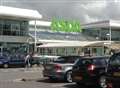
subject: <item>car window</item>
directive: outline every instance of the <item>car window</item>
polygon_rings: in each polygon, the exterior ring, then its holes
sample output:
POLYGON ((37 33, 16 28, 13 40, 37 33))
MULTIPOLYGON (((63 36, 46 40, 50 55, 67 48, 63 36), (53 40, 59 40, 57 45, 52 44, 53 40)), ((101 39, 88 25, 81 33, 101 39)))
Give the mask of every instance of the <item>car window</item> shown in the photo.
POLYGON ((99 58, 97 59, 93 59, 94 64, 98 66, 103 66, 107 64, 108 63, 104 60, 106 59, 99 58))
POLYGON ((82 60, 82 64, 87 65, 91 64, 92 62, 92 60, 90 59, 84 59, 86 60, 82 60))
POLYGON ((90 59, 80 59, 76 60, 76 61, 74 65, 78 65, 76 66, 81 65, 88 65, 92 63, 92 60, 90 59))
POLYGON ((110 59, 110 60, 109 64, 113 66, 120 65, 120 56, 118 55, 114 57, 110 59))
POLYGON ((74 64, 74 65, 78 66, 76 65, 82 65, 82 60, 81 59, 77 59, 74 64))
POLYGON ((60 57, 56 60, 53 62, 62 63, 75 63, 76 60, 80 58, 79 57, 75 57, 69 56, 71 57, 60 57))

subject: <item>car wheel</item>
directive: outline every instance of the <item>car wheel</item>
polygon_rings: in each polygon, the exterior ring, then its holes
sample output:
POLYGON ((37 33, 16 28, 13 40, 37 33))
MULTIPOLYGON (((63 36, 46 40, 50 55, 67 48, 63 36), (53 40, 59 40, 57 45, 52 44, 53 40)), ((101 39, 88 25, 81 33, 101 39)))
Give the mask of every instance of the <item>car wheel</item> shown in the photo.
POLYGON ((8 68, 8 64, 4 64, 3 66, 4 68, 8 68))
POLYGON ((79 86, 85 86, 85 84, 80 82, 77 82, 75 83, 79 86))
POLYGON ((49 76, 49 80, 53 82, 57 80, 56 78, 50 77, 49 76))
POLYGON ((104 76, 100 76, 99 80, 99 84, 100 88, 108 88, 108 85, 106 81, 106 77, 104 76))
POLYGON ((66 81, 70 83, 72 82, 72 75, 71 77, 72 71, 68 71, 66 74, 66 81))

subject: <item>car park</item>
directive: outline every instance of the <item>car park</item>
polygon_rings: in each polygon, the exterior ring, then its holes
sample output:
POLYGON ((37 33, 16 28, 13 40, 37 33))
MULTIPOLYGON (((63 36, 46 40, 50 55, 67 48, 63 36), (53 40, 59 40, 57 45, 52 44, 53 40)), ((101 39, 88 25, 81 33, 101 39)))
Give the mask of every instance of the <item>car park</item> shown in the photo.
POLYGON ((120 53, 116 53, 114 54, 110 57, 110 58, 108 62, 108 65, 106 71, 106 76, 104 80, 105 80, 103 84, 105 85, 101 88, 120 88, 120 53))
POLYGON ((94 57, 83 57, 75 62, 75 63, 72 70, 72 78, 73 82, 74 82, 79 85, 99 85, 101 86, 102 81, 104 81, 103 79, 105 74, 105 70, 107 65, 107 62, 109 57, 99 56, 101 57, 96 56, 94 57))
POLYGON ((81 58, 81 56, 61 56, 59 57, 54 61, 50 63, 44 65, 44 68, 43 73, 44 77, 48 77, 49 79, 53 79, 64 80, 68 82, 72 82, 71 74, 72 70, 72 65, 73 67, 74 63, 76 60, 81 58))

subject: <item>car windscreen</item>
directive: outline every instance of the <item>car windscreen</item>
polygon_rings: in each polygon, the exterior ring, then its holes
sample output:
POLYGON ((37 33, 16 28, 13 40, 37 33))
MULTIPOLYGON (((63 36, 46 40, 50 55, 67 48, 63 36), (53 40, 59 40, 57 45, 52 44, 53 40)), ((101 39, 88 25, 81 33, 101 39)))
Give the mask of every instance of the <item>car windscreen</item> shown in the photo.
POLYGON ((80 58, 78 57, 74 57, 70 56, 72 57, 60 57, 56 60, 53 62, 58 63, 75 63, 76 60, 80 58))

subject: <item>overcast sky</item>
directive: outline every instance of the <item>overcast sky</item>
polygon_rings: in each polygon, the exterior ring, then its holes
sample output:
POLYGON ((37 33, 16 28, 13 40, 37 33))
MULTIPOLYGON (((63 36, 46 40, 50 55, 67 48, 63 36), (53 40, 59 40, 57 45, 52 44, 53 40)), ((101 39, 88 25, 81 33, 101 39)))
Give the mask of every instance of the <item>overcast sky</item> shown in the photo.
POLYGON ((111 19, 116 20, 120 20, 120 0, 0 0, 2 5, 9 6, 24 8, 29 9, 35 9, 39 11, 39 13, 43 15, 42 21, 43 20, 50 21, 53 17, 65 19, 69 20, 73 19, 76 20, 80 20, 81 23, 86 23, 101 20, 106 20, 111 19))

